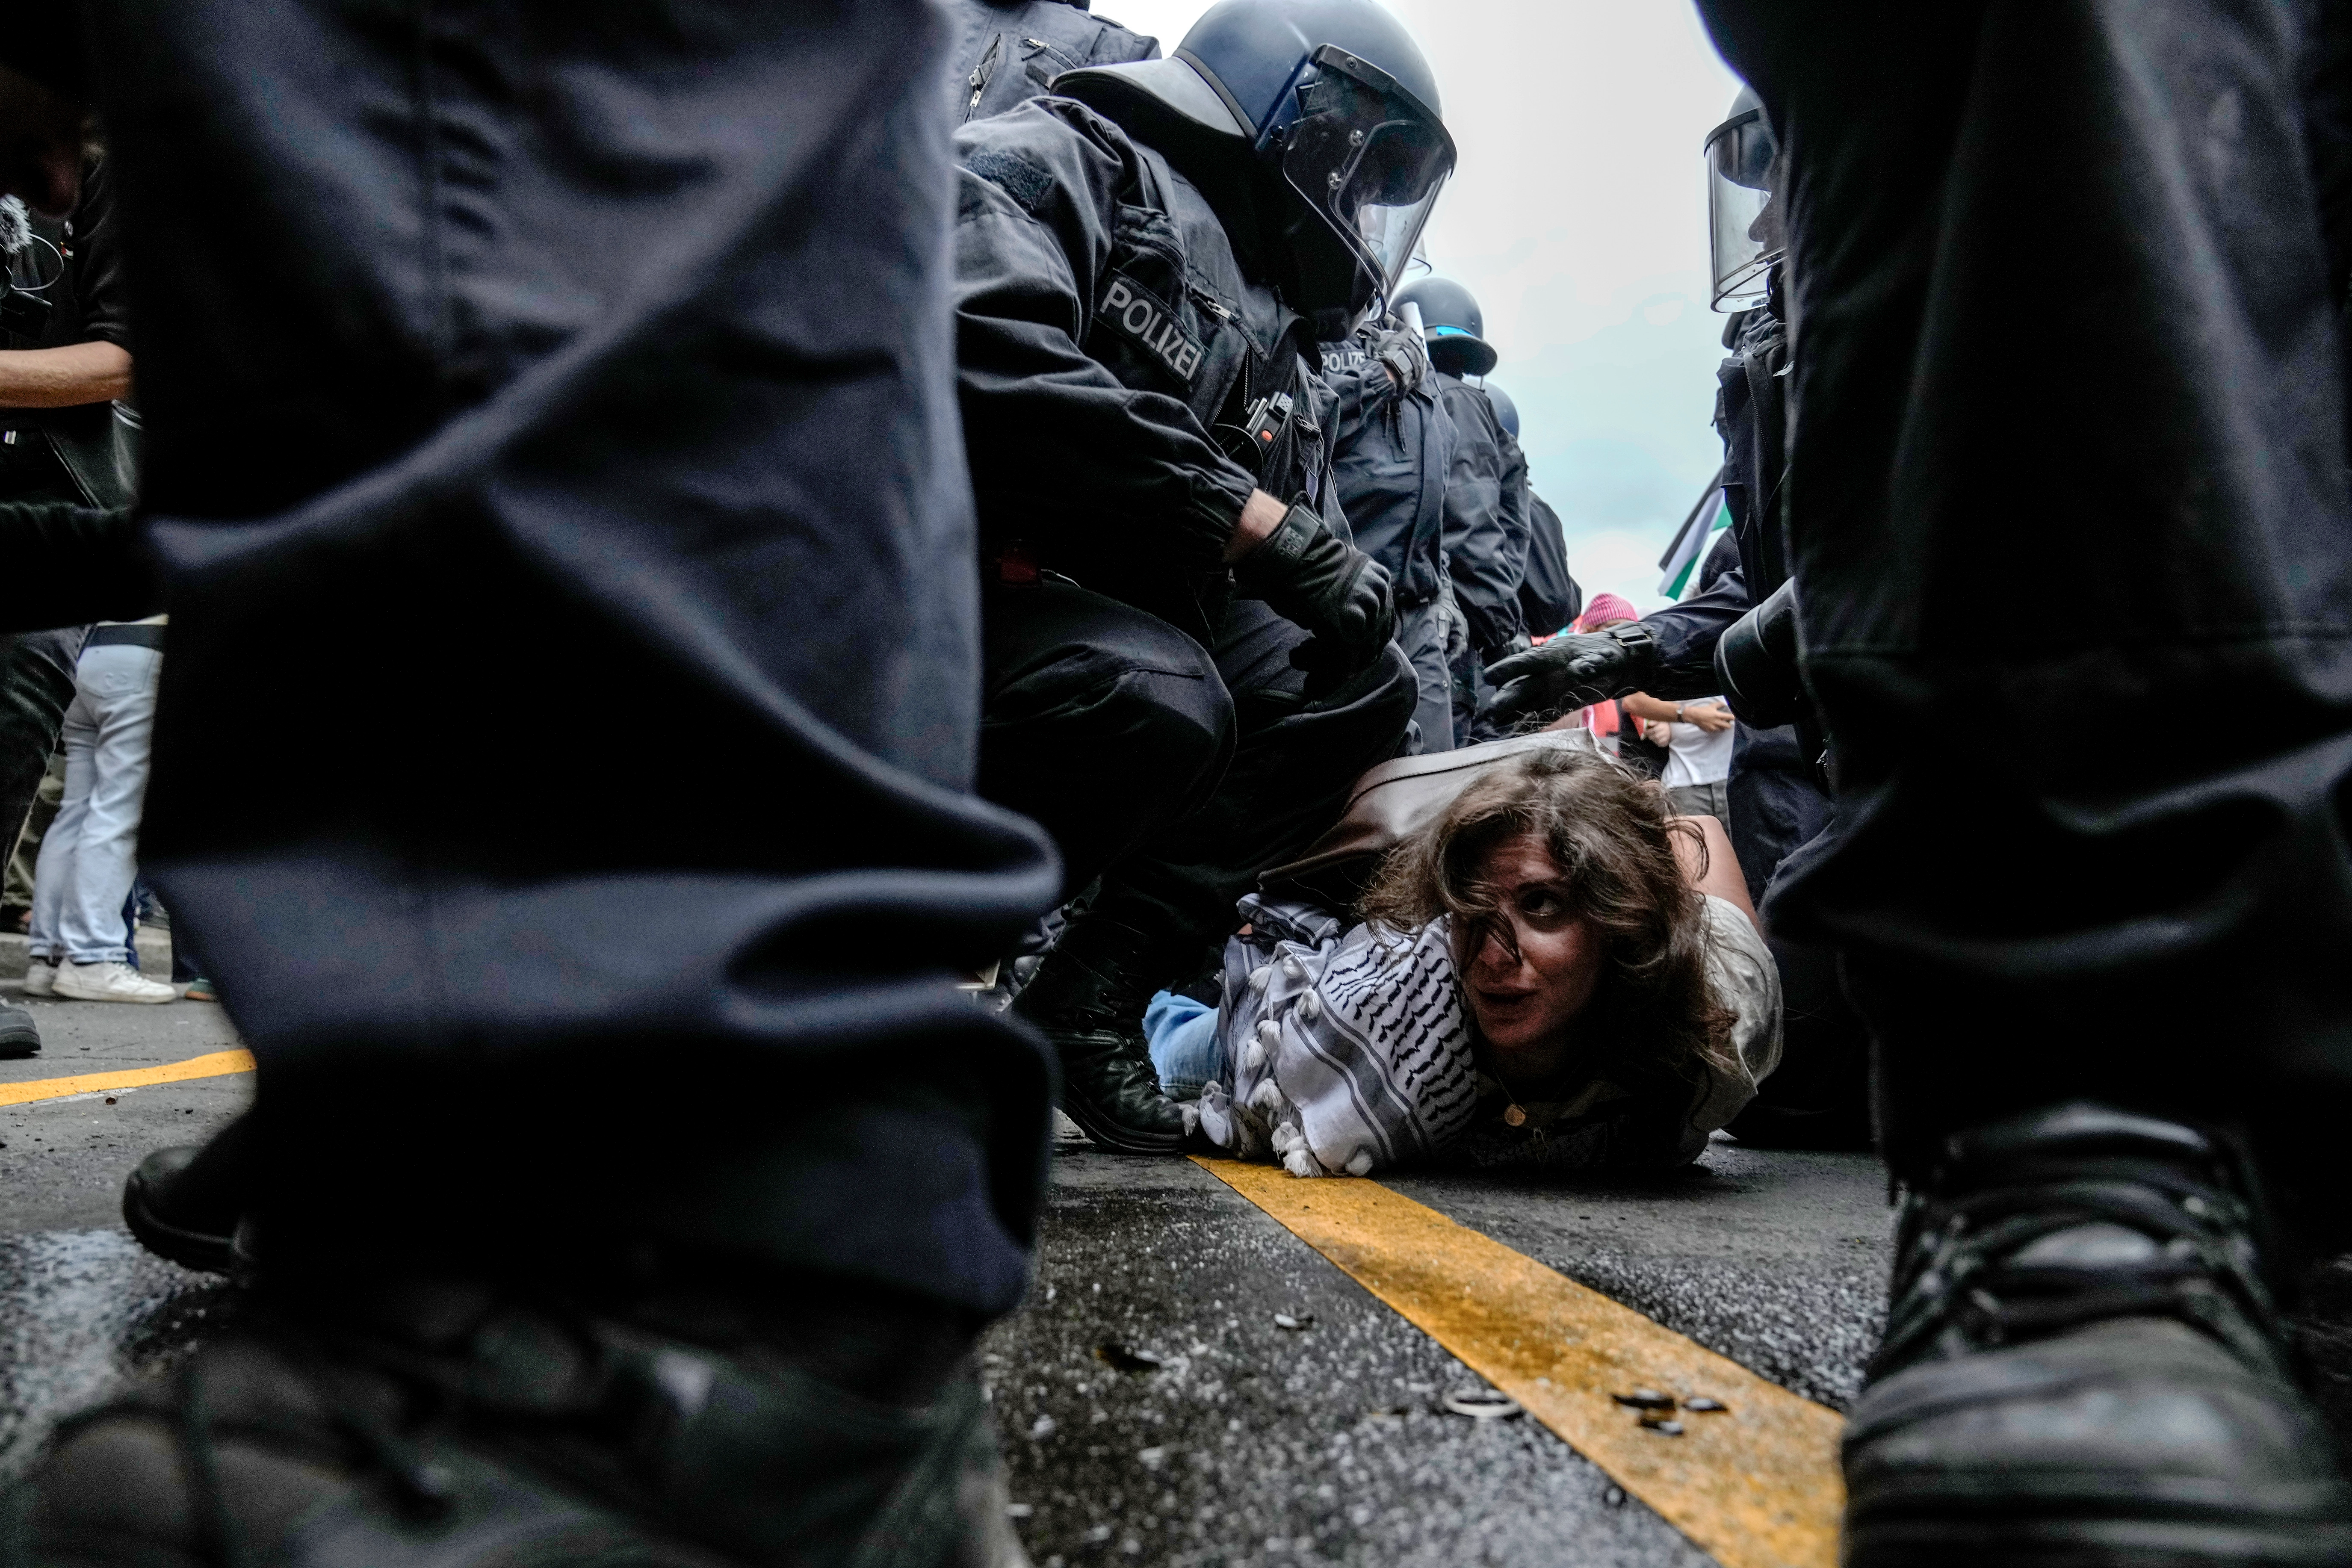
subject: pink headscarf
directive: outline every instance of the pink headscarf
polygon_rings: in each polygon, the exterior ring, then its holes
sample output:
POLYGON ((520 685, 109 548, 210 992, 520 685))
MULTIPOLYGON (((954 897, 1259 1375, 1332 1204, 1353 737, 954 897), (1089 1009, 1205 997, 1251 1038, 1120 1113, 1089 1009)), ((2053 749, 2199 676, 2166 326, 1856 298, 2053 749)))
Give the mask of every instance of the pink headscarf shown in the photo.
POLYGON ((1590 632, 1609 625, 1639 619, 1638 614, 1629 601, 1612 593, 1601 592, 1592 596, 1576 624, 1578 631, 1590 632))

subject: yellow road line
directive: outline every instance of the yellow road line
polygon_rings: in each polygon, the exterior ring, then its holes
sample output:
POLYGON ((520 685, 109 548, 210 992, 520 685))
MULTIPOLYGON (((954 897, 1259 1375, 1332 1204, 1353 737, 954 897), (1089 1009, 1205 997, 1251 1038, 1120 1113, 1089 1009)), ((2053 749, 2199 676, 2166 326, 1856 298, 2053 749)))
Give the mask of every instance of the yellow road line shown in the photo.
POLYGON ((1372 1180, 1299 1180, 1276 1166, 1202 1158, 1199 1162, 1525 1408, 1727 1568, 1835 1568, 1843 1494, 1837 1459, 1842 1416, 1776 1385, 1643 1316, 1372 1180), (1724 1403, 1726 1414, 1678 1413, 1685 1435, 1674 1438, 1640 1428, 1637 1414, 1610 1397, 1640 1387, 1724 1403))
POLYGON ((34 1102, 103 1090, 136 1088, 192 1079, 250 1072, 256 1068, 251 1052, 237 1048, 147 1068, 0 1084, 0 1107, 34 1102))

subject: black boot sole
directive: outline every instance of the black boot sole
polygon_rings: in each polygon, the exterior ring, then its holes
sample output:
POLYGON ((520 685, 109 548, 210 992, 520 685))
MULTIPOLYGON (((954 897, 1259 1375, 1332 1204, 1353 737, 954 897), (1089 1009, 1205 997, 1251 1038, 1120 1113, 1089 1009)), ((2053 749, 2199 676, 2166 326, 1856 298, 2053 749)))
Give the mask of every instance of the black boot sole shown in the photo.
POLYGON ((1111 1152, 1132 1154, 1169 1154, 1181 1152, 1186 1135, 1181 1128, 1171 1134, 1141 1133, 1114 1121, 1080 1099, 1066 1092, 1060 1102, 1060 1109, 1076 1122, 1093 1142, 1111 1152))
POLYGON ((1987 1521, 1980 1519, 1873 1522, 1848 1521, 1842 1553, 1843 1568, 2338 1568, 2352 1562, 2352 1523, 2338 1521, 2211 1521, 2027 1518, 1987 1521))
POLYGON ((188 1230, 170 1224, 155 1215, 150 1204, 146 1183, 136 1170, 125 1182, 121 1210, 124 1222, 135 1238, 151 1252, 191 1270, 226 1276, 234 1272, 233 1237, 188 1230))

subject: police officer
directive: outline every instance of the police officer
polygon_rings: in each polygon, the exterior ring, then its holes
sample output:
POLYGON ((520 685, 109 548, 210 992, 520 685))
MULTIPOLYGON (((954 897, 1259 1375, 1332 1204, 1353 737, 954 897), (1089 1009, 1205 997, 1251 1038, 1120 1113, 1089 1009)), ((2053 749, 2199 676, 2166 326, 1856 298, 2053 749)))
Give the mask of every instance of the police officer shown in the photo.
POLYGON ((1801 325, 1785 497, 1804 682, 1833 738, 1840 826, 1822 854, 1784 868, 1767 915, 1791 936, 1832 943, 1874 1039, 1880 1144, 1905 1194, 1889 1326, 1844 1436, 1847 1564, 2161 1563, 2172 1567, 2352 1561, 2352 1500, 2334 1443, 2296 1382, 2276 1302, 2297 1278, 2297 1237, 2337 1237, 2349 1217, 2337 1131, 2352 1110, 2352 995, 2331 956, 2352 947, 2352 872, 2342 805, 2352 787, 2352 558, 2340 312, 2352 267, 2344 206, 2347 40, 2342 6, 1961 2, 1925 11, 1832 0, 1702 0, 1716 42, 1760 94, 1787 151, 1789 319, 1801 325), (2070 590, 2046 617, 1988 616, 2021 569, 2046 571, 2070 590), (2181 744, 2179 713, 2226 710, 2233 723, 2181 744))
POLYGON ((1324 374, 1337 395, 1335 475, 1338 493, 1357 543, 1390 574, 1398 611, 1397 643, 1414 668, 1419 694, 1413 722, 1422 752, 1452 749, 1454 729, 1444 528, 1453 427, 1440 403, 1437 384, 1421 336, 1394 317, 1367 322, 1349 342, 1324 347, 1324 374))
POLYGON ((1470 290, 1452 279, 1425 276, 1399 292, 1398 304, 1417 306, 1439 384, 1440 400, 1455 431, 1445 489, 1444 542, 1453 597, 1466 641, 1454 661, 1455 743, 1488 738, 1480 712, 1486 696, 1479 668, 1528 645, 1517 595, 1525 574, 1527 534, 1524 506, 1514 484, 1514 471, 1523 478, 1524 463, 1486 395, 1465 378, 1486 376, 1496 364, 1499 355, 1483 338, 1483 314, 1470 290))
MULTIPOLYGON (((1697 592, 1636 622, 1559 639, 1538 657, 1507 660, 1488 674, 1513 686, 1496 698, 1497 715, 1511 722, 1545 712, 1568 696, 1543 675, 1571 661, 1599 676, 1588 689, 1615 697, 1639 690, 1669 701, 1723 693, 1716 652, 1726 633, 1787 583, 1790 574, 1779 510, 1784 469, 1790 340, 1778 309, 1782 243, 1772 187, 1779 155, 1769 121, 1753 91, 1745 88, 1705 142, 1710 181, 1715 302, 1734 308, 1724 334, 1730 354, 1719 368, 1716 423, 1725 447, 1724 500, 1732 520, 1727 542, 1738 552, 1727 571, 1701 574, 1697 592)), ((1796 944, 1776 932, 1769 939, 1781 970, 1784 995, 1784 1060, 1731 1129, 1750 1142, 1862 1148, 1869 1138, 1866 1035, 1838 984, 1834 953, 1817 944, 1796 944)), ((1760 714, 1735 690, 1734 708, 1742 710, 1727 787, 1732 842, 1753 896, 1760 900, 1781 865, 1802 846, 1828 833, 1833 814, 1821 760, 1827 746, 1822 727, 1799 691, 1793 715, 1760 714)))
POLYGON ((1090 0, 949 0, 951 32, 948 81, 953 124, 1000 113, 1049 91, 1055 76, 1079 67, 1153 59, 1160 56, 1158 41, 1090 12, 1090 0))
POLYGON ((1388 574, 1351 542, 1331 480, 1333 396, 1313 371, 1320 342, 1343 338, 1394 281, 1454 161, 1431 71, 1403 29, 1371 0, 1225 0, 1194 25, 1178 58, 1079 70, 1056 79, 1056 95, 963 127, 955 144, 964 174, 956 242, 958 349, 964 421, 983 540, 985 700, 980 783, 984 795, 1045 823, 1063 852, 1068 894, 1099 884, 1016 1002, 1061 1054, 1064 1109, 1100 1143, 1137 1152, 1176 1149, 1185 1122, 1153 1079, 1140 1027, 1149 995, 1199 972, 1257 871, 1293 856, 1334 819, 1354 778, 1400 749, 1415 703, 1412 669, 1391 641, 1396 620, 1388 574))
POLYGON ((1517 476, 1515 510, 1525 517, 1528 546, 1517 597, 1523 623, 1530 636, 1552 636, 1565 629, 1582 612, 1583 592, 1569 569, 1563 529, 1557 512, 1532 489, 1528 463, 1520 443, 1520 416, 1515 403, 1503 389, 1487 381, 1482 386, 1510 444, 1506 449, 1507 468, 1517 476))

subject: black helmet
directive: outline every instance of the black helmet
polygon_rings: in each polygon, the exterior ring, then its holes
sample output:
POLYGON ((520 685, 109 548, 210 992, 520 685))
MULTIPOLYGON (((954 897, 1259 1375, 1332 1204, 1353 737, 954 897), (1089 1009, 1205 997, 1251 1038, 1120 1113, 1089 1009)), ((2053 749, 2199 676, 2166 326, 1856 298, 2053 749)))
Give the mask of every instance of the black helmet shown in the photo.
POLYGON ((1171 58, 1084 68, 1056 77, 1054 89, 1131 123, 1123 110, 1145 110, 1157 127, 1200 150, 1208 137, 1235 158, 1251 158, 1281 203, 1260 224, 1265 259, 1295 307, 1313 317, 1326 340, 1339 338, 1374 298, 1391 296, 1455 159, 1454 143, 1442 123, 1434 74, 1404 28, 1373 0, 1222 0, 1196 21, 1171 58))
POLYGON ((1498 423, 1516 441, 1520 436, 1520 420, 1515 403, 1504 391, 1489 383, 1482 383, 1482 389, 1494 408, 1498 423))
POLYGON ((1705 149, 1709 178, 1709 214, 1713 252, 1714 307, 1722 310, 1743 310, 1764 302, 1769 272, 1785 251, 1782 207, 1772 199, 1780 171, 1778 143, 1762 102, 1751 89, 1742 88, 1725 121, 1706 138, 1705 149))
POLYGON ((1457 375, 1484 376, 1494 369, 1500 356, 1483 338, 1483 314, 1474 296, 1460 283, 1434 276, 1418 279, 1397 293, 1394 302, 1399 309, 1408 304, 1418 307, 1432 363, 1440 370, 1457 375))

